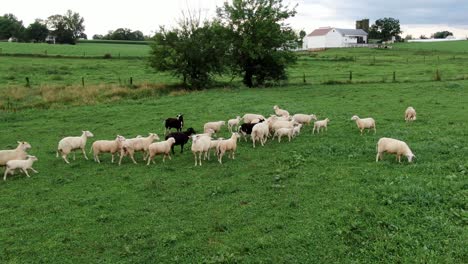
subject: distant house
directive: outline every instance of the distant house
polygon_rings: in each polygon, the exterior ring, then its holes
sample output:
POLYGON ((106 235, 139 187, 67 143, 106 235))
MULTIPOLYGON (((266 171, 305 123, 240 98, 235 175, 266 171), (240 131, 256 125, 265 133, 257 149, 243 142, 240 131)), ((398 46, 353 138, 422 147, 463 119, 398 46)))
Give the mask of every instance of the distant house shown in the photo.
POLYGON ((45 40, 46 43, 51 44, 56 44, 56 37, 51 35, 48 35, 45 40))
POLYGON ((368 33, 361 29, 344 29, 327 27, 323 27, 313 31, 313 32, 306 36, 304 43, 304 49, 312 49, 335 48, 341 48, 359 45, 360 44, 367 44, 368 40, 368 33))

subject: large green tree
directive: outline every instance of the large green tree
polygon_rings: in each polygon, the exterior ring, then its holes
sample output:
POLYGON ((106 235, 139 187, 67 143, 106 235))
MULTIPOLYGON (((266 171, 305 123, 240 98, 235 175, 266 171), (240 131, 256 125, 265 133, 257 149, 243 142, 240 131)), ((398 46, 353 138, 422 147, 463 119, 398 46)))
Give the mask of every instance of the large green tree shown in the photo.
POLYGON ((18 18, 12 14, 6 14, 2 16, 0 16, 0 40, 4 39, 8 39, 11 37, 21 39, 23 34, 24 28, 22 21, 18 20, 18 18))
POLYGON ((443 39, 448 37, 449 36, 453 36, 453 33, 448 31, 440 31, 442 32, 437 32, 433 34, 433 38, 438 39, 443 39))
POLYGON ((275 81, 287 78, 286 67, 295 61, 296 57, 292 50, 296 48, 298 38, 294 32, 285 22, 286 19, 293 17, 296 13, 295 8, 290 8, 286 5, 284 5, 282 0, 234 0, 231 2, 225 2, 224 5, 217 10, 218 18, 223 25, 227 28, 230 33, 229 36, 230 46, 228 50, 227 48, 231 69, 235 72, 243 76, 243 81, 246 86, 251 87, 263 85, 267 81, 271 80, 275 81))
POLYGON ((154 42, 151 47, 150 65, 158 71, 163 71, 170 72, 174 75, 181 78, 186 86, 196 89, 206 87, 212 79, 213 75, 223 73, 225 68, 225 53, 227 45, 227 40, 225 30, 222 26, 215 22, 209 22, 201 23, 196 19, 189 17, 181 20, 177 28, 170 30, 163 28, 154 36, 154 42))
POLYGON ((145 40, 144 34, 140 31, 139 30, 133 31, 131 29, 125 28, 119 28, 114 31, 109 31, 107 35, 103 36, 102 39, 111 40, 122 40, 137 41, 141 41, 145 40))
POLYGON ((392 39, 392 37, 397 37, 397 39, 402 32, 400 26, 400 22, 398 19, 390 18, 381 18, 376 21, 371 27, 369 33, 369 38, 372 39, 380 39, 383 41, 387 41, 392 39))
POLYGON ((27 41, 38 42, 44 42, 49 32, 49 31, 46 25, 42 20, 36 19, 36 21, 28 26, 25 31, 25 38, 27 41))
POLYGON ((79 13, 76 13, 70 10, 68 10, 65 15, 56 15, 50 16, 47 20, 47 24, 51 30, 52 34, 56 37, 56 42, 64 44, 76 44, 77 40, 85 36, 84 32, 85 28, 84 23, 84 18, 79 15, 79 13))

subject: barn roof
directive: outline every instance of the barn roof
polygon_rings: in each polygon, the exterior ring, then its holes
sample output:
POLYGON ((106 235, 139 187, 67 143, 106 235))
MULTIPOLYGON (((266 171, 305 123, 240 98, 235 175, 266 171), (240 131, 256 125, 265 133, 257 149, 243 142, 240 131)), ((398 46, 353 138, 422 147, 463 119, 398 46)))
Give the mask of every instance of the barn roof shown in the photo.
POLYGON ((324 28, 320 28, 315 30, 307 36, 310 36, 308 37, 315 36, 323 36, 327 34, 328 32, 332 30, 332 28, 328 27, 324 28))
POLYGON ((368 33, 361 29, 344 29, 336 28, 336 30, 340 32, 340 33, 344 35, 361 36, 367 36, 368 34, 368 33))

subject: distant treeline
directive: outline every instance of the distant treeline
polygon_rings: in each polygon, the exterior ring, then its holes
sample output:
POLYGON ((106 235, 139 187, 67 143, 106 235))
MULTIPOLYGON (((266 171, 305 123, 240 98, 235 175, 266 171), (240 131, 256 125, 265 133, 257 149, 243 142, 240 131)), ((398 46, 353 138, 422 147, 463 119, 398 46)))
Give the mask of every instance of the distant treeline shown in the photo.
POLYGON ((87 43, 107 44, 126 44, 145 45, 150 45, 151 43, 151 41, 139 41, 121 40, 100 40, 102 39, 86 40, 81 39, 77 42, 82 44, 87 43))

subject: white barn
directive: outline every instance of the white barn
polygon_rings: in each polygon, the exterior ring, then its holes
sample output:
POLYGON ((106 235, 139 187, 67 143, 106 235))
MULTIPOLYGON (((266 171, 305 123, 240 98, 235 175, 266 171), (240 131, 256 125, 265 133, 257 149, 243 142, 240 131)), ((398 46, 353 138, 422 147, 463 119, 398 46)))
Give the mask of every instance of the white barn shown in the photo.
POLYGON ((306 36, 303 48, 307 50, 310 49, 335 48, 340 48, 352 46, 360 44, 368 44, 368 33, 361 29, 344 29, 327 27, 323 27, 315 30, 313 32, 306 36))

